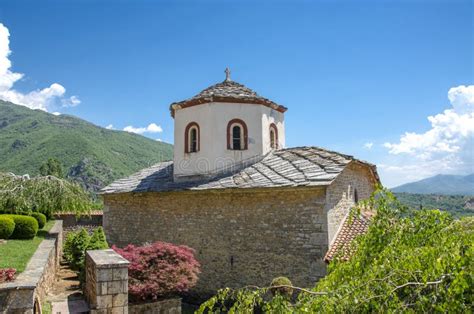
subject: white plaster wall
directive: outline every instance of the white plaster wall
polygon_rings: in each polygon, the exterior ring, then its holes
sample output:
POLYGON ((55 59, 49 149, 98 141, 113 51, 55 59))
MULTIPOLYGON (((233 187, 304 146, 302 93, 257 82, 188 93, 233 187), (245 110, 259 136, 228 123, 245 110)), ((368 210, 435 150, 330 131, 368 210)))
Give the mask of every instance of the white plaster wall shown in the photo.
POLYGON ((263 154, 267 153, 271 150, 270 139, 270 126, 272 122, 277 126, 278 136, 278 148, 285 148, 285 133, 284 118, 284 114, 273 109, 265 106, 261 106, 262 108, 262 144, 263 144, 262 148, 263 154))
POLYGON ((174 135, 174 177, 211 174, 217 171, 221 171, 233 165, 267 153, 270 149, 269 132, 269 126, 272 122, 276 124, 278 128, 279 142, 284 143, 284 127, 283 114, 265 106, 253 104, 219 103, 209 103, 178 110, 175 112, 174 135), (241 119, 246 123, 248 130, 248 150, 236 151, 227 149, 227 123, 233 119, 241 119), (195 153, 185 153, 184 141, 185 137, 185 128, 191 122, 197 122, 200 127, 200 151, 195 153))

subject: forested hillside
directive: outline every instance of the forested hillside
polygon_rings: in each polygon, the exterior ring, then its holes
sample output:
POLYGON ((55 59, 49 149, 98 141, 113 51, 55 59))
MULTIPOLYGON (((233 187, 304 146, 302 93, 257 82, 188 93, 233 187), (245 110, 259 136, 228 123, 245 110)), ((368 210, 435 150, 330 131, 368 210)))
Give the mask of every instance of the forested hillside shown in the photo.
POLYGON ((39 167, 50 158, 54 158, 60 161, 68 177, 80 183, 89 190, 96 191, 115 179, 123 177, 160 161, 172 159, 172 145, 147 138, 142 136, 121 131, 108 130, 73 116, 63 115, 58 116, 37 110, 33 110, 7 102, 0 101, 0 172, 12 172, 16 174, 28 174, 32 176, 39 174, 39 167))
POLYGON ((415 209, 425 208, 430 209, 438 209, 450 212, 455 217, 474 215, 474 196, 454 195, 421 194, 401 193, 395 193, 395 195, 400 201, 400 202, 409 207, 415 209))

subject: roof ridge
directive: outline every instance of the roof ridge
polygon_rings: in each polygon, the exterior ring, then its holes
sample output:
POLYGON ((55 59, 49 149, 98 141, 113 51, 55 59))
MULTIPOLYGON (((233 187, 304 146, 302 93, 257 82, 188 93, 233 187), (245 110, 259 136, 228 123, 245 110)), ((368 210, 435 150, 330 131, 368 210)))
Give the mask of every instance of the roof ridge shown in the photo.
MULTIPOLYGON (((271 188, 296 186, 301 187, 314 187, 331 185, 334 180, 354 159, 346 159, 348 155, 327 153, 324 149, 320 151, 315 147, 303 146, 269 151, 266 155, 260 156, 256 159, 247 160, 240 166, 229 171, 221 172, 208 176, 201 176, 187 180, 174 180, 173 161, 164 161, 135 173, 130 176, 115 181, 101 190, 101 194, 111 194, 135 192, 159 192, 193 190, 252 188, 271 188)), ((375 168, 370 168, 374 175, 376 183, 380 183, 375 168)))

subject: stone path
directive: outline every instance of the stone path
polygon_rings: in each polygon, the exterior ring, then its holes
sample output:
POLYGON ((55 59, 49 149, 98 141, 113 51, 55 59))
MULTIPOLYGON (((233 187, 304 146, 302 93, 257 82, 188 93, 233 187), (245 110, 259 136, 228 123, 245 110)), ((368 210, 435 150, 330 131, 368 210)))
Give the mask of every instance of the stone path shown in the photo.
POLYGON ((57 274, 57 278, 52 288, 47 297, 47 301, 51 302, 53 314, 85 313, 89 312, 88 304, 84 300, 80 287, 80 283, 77 274, 68 267, 67 263, 62 260, 59 270, 57 274))

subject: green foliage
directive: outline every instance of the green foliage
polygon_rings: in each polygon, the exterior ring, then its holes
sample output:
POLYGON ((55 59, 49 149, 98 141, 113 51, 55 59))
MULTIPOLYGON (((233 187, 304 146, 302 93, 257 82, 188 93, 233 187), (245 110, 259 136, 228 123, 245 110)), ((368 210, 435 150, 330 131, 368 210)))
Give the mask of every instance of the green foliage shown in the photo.
POLYGON ((37 233, 39 228, 38 223, 36 219, 32 217, 23 215, 0 215, 0 217, 8 217, 12 219, 15 223, 15 227, 12 235, 11 236, 12 239, 30 239, 34 238, 37 233))
POLYGON ((292 283, 287 277, 278 277, 273 279, 270 285, 271 286, 270 291, 273 296, 280 295, 281 295, 289 299, 292 295, 293 294, 292 283))
POLYGON ((57 159, 53 158, 48 158, 47 162, 43 163, 39 169, 39 173, 43 176, 54 176, 58 178, 64 178, 64 176, 63 169, 61 164, 57 159))
POLYGON ((79 214, 88 212, 96 206, 91 199, 88 193, 77 184, 51 176, 29 178, 21 176, 16 176, 12 174, 0 173, 0 210, 12 213, 31 212, 39 212, 45 215, 47 218, 51 218, 53 213, 67 211, 79 214))
POLYGON ((474 215, 474 196, 460 195, 449 195, 427 194, 396 193, 394 193, 398 200, 405 205, 413 209, 428 208, 441 210, 450 212, 453 216, 457 218, 465 216, 470 216, 474 215))
POLYGON ((67 176, 90 190, 95 191, 114 180, 128 175, 158 162, 172 159, 173 153, 173 145, 153 140, 139 135, 121 131, 107 130, 75 117, 67 115, 56 116, 39 110, 33 110, 7 102, 0 101, 0 172, 11 172, 21 174, 27 173, 31 176, 39 175, 39 168, 48 158, 53 157, 60 161, 64 168, 67 176))
POLYGON ((14 232, 15 224, 12 218, 0 215, 0 239, 9 239, 10 237, 13 233, 14 232))
POLYGON ((73 232, 69 232, 64 243, 63 252, 65 258, 73 270, 82 272, 84 268, 85 264, 85 254, 87 250, 107 249, 108 247, 106 240, 105 234, 101 226, 93 232, 91 237, 84 227, 79 231, 73 232))
POLYGON ((43 214, 38 212, 31 212, 31 214, 30 215, 37 220, 39 228, 40 229, 42 229, 45 225, 47 221, 47 217, 43 214))
POLYGON ((73 270, 80 270, 84 267, 85 257, 85 252, 87 249, 90 241, 90 237, 86 229, 82 228, 79 232, 72 232, 68 234, 64 245, 64 256, 73 270))
POLYGON ((46 224, 43 230, 39 230, 37 234, 33 239, 29 240, 25 240, 23 239, 19 240, 10 238, 7 242, 0 245, 0 268, 14 268, 17 270, 17 274, 23 272, 31 258, 36 251, 39 245, 48 235, 48 231, 52 228, 55 223, 55 220, 49 220, 46 224))
POLYGON ((259 308, 268 313, 279 312, 300 312, 304 313, 323 312, 350 313, 389 312, 439 312, 466 313, 472 310, 474 293, 473 282, 474 266, 473 261, 474 245, 474 217, 466 217, 455 221, 450 214, 436 210, 425 210, 409 211, 388 191, 380 190, 367 202, 359 206, 368 206, 377 212, 371 223, 367 234, 356 239, 354 245, 358 248, 349 261, 336 260, 330 264, 328 275, 317 283, 313 289, 293 288, 300 291, 297 301, 293 303, 283 298, 267 299, 268 288, 246 288, 236 291, 225 289, 203 304, 198 312, 218 312, 232 299, 231 311, 248 313, 259 308))
POLYGON ((90 239, 89 246, 88 244, 87 250, 98 250, 110 248, 109 247, 107 243, 106 238, 104 231, 102 227, 98 227, 100 228, 95 229, 90 239))

